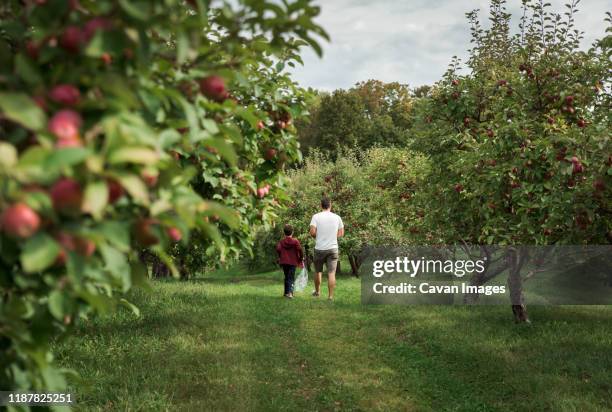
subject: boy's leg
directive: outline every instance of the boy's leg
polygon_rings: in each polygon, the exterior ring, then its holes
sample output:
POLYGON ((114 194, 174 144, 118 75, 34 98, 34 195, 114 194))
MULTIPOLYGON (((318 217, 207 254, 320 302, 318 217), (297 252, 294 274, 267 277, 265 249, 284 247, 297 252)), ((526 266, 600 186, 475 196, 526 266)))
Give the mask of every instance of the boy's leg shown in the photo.
POLYGON ((284 295, 290 294, 289 293, 289 286, 288 279, 289 265, 282 265, 283 270, 284 274, 284 295))
POLYGON ((295 277, 296 266, 291 266, 289 267, 288 276, 288 293, 292 295, 293 295, 293 293, 295 277))

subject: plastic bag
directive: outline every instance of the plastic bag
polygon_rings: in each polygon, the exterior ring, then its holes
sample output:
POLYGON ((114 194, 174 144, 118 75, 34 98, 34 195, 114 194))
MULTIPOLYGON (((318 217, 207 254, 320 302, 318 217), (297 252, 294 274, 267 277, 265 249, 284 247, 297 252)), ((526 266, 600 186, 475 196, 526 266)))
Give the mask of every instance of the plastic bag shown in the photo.
POLYGON ((308 272, 305 266, 300 270, 300 271, 294 282, 294 291, 297 292, 302 292, 306 287, 308 280, 308 272))

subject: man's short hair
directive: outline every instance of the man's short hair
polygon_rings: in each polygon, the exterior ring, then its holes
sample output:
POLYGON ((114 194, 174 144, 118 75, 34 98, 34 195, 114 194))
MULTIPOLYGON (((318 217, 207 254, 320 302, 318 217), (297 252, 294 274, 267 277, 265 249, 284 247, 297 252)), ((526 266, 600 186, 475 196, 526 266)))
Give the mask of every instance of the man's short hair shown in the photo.
POLYGON ((288 224, 286 224, 283 230, 285 235, 288 236, 292 235, 294 230, 292 226, 288 224))
POLYGON ((321 207, 324 209, 329 209, 331 205, 331 202, 329 198, 327 197, 323 197, 321 200, 321 207))

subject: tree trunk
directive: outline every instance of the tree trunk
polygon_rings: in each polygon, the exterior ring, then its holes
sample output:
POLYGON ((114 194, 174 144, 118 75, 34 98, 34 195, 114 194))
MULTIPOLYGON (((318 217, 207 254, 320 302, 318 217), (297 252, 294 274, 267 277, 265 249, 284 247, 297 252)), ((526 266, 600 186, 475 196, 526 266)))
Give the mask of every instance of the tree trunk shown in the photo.
POLYGON ((142 250, 139 254, 139 258, 141 262, 151 269, 151 276, 155 278, 161 278, 170 276, 170 271, 168 267, 155 255, 147 250, 142 250))
POLYGON ((516 323, 530 323, 528 316, 526 307, 524 303, 523 286, 523 281, 520 273, 524 262, 525 256, 523 251, 511 250, 509 251, 510 267, 510 271, 508 279, 508 284, 512 306, 512 310, 514 317, 516 323))
POLYGON ((351 254, 351 255, 348 256, 349 262, 351 266, 351 271, 353 276, 358 277, 359 277, 359 270, 360 264, 359 266, 357 257, 351 254))

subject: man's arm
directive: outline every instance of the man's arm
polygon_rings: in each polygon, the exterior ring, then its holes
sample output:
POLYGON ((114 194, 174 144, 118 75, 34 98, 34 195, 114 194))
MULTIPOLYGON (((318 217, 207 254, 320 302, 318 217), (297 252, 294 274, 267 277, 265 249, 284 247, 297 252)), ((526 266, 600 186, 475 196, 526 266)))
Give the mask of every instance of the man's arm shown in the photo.
POLYGON ((337 237, 339 238, 344 236, 345 232, 344 228, 340 228, 337 233, 337 237))
POLYGON ((316 235, 317 231, 316 226, 312 225, 311 224, 309 231, 310 236, 314 238, 316 238, 316 235))

